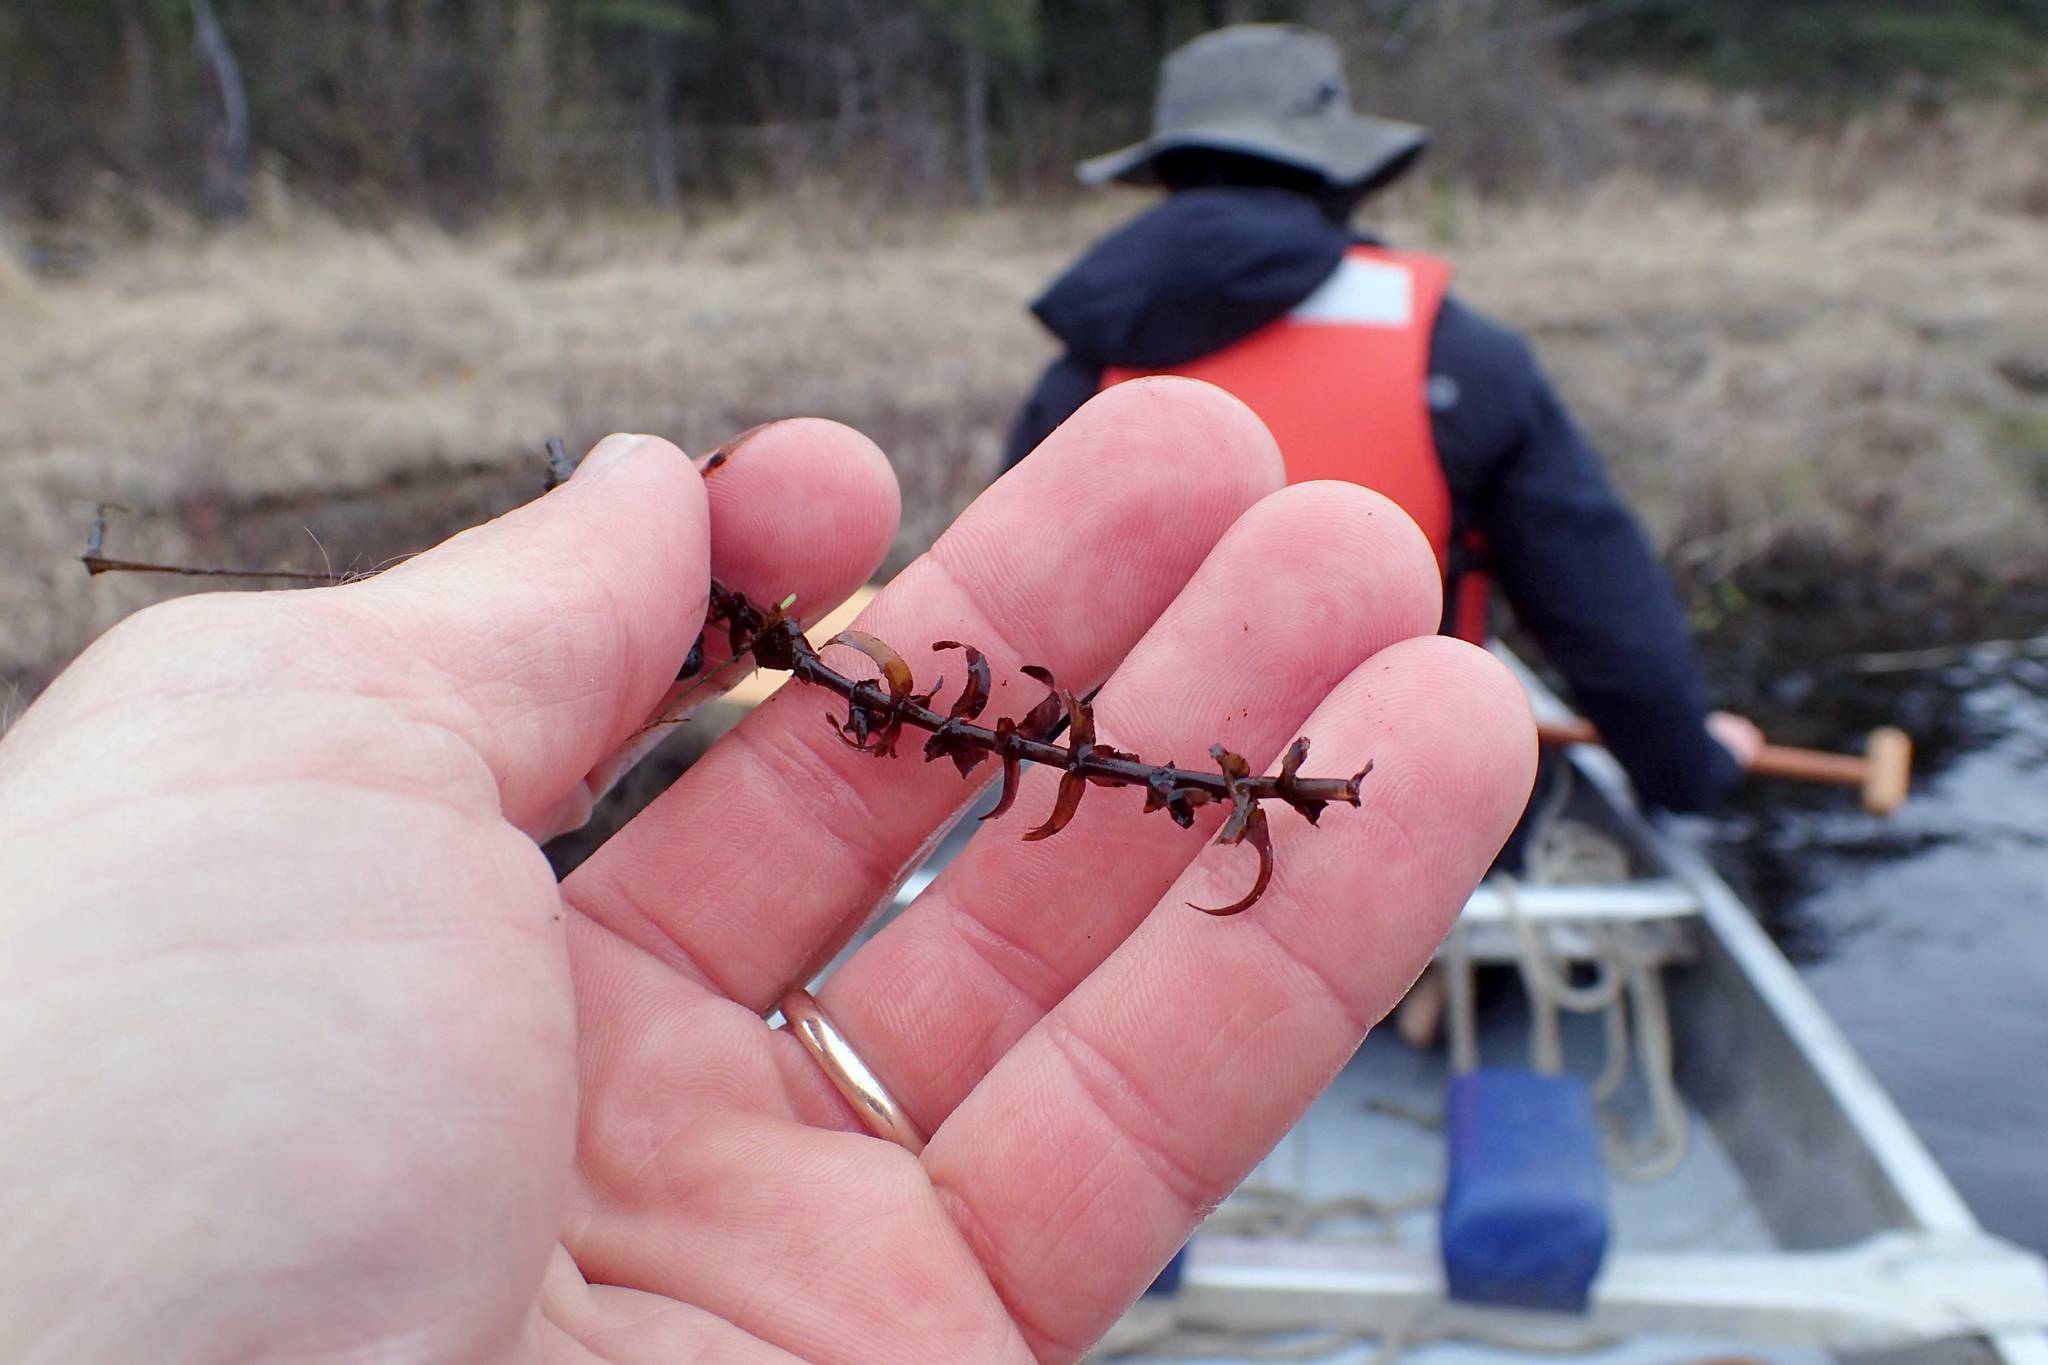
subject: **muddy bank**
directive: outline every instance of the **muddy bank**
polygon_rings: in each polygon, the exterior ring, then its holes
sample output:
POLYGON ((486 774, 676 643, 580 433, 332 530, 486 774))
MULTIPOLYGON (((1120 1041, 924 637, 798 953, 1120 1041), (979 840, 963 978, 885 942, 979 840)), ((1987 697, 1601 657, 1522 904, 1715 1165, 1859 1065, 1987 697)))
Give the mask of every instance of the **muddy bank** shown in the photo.
POLYGON ((1959 717, 1940 682, 1948 666, 1977 659, 1987 667, 2030 655, 2048 623, 2048 580, 1999 580, 1962 565, 1902 570, 1809 554, 1779 553, 1727 579, 1703 582, 1677 578, 1717 703, 1769 718, 1786 743, 1816 743, 1826 736, 1863 732, 1878 724, 1897 724, 1916 736, 1923 771, 1938 769, 1948 753, 1949 729, 1959 717))

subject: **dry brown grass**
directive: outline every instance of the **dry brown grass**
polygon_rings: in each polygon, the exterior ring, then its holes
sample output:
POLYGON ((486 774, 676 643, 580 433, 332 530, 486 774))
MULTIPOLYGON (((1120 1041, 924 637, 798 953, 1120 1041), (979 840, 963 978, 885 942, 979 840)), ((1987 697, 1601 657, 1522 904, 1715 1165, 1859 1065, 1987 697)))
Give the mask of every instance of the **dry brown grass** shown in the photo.
POLYGON ((1529 333, 1663 547, 1680 561, 1730 572, 1788 542, 1893 572, 1955 566, 1999 577, 2048 571, 2048 448, 2048 233, 2039 219, 1943 206, 1900 195, 1880 196, 1849 210, 1778 198, 1729 214, 1612 181, 1573 211, 1480 216, 1460 256, 1467 293, 1529 333))
MULTIPOLYGON (((112 618, 170 587, 86 578, 74 561, 95 501, 126 503, 115 548, 185 557, 363 568, 531 493, 541 438, 590 439, 608 429, 657 430, 699 451, 759 419, 799 412, 827 414, 866 429, 892 453, 907 491, 901 557, 927 540, 990 476, 1013 408, 1051 350, 1021 305, 1073 252, 1139 201, 930 221, 843 218, 830 201, 799 198, 692 229, 622 220, 520 224, 455 238, 425 229, 361 232, 274 206, 267 224, 226 236, 178 238, 111 255, 74 281, 0 278, 0 689, 31 691, 112 618)), ((1772 189, 1731 210, 1622 174, 1571 203, 1516 207, 1415 195, 1396 204, 1395 235, 1451 253, 1471 301, 1528 331, 1668 553, 1698 576, 1727 573, 1790 542, 1885 568, 1959 567, 1996 577, 2048 575, 2048 235, 2030 207, 1995 194, 1772 189)))

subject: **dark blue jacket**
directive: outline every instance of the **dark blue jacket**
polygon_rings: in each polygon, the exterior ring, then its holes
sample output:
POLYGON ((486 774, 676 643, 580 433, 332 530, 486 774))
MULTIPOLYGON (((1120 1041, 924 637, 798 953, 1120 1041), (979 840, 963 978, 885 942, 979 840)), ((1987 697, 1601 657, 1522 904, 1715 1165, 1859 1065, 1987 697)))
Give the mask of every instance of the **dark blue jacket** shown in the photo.
MULTIPOLYGON (((1476 526, 1483 532, 1497 584, 1649 804, 1673 810, 1701 810, 1717 801, 1740 775, 1732 756, 1704 730, 1705 692, 1675 594, 1635 522, 1521 338, 1450 297, 1441 308, 1431 340, 1429 391, 1435 443, 1452 495, 1454 529, 1476 526)), ((1099 389, 1104 367, 1165 368, 1208 354, 1285 315, 1326 280, 1356 237, 1306 198, 1284 190, 1218 188, 1181 191, 1104 240, 1032 304, 1035 315, 1066 345, 1017 418, 1005 467, 1015 464, 1099 389)))

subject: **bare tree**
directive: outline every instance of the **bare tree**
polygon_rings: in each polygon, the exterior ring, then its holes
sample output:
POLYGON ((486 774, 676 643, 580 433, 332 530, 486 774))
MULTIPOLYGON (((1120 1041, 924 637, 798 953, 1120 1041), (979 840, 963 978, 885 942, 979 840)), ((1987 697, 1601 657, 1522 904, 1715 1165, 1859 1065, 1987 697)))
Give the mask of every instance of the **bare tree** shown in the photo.
POLYGON ((664 213, 676 208, 679 173, 676 130, 671 119, 678 75, 677 38, 673 32, 651 29, 645 36, 646 72, 646 134, 649 144, 652 199, 656 207, 664 213))
POLYGON ((963 31, 964 86, 963 91, 964 152, 971 199, 977 207, 988 207, 993 201, 992 178, 989 150, 989 90, 987 48, 979 20, 979 6, 970 6, 963 31))
POLYGON ((157 79, 153 35, 141 0, 119 0, 116 8, 120 22, 125 112, 122 142, 129 164, 139 172, 149 166, 158 142, 157 79))
POLYGON ((991 61, 1010 71, 1030 60, 1037 48, 1040 23, 1038 0, 972 0, 956 5, 931 5, 940 23, 959 46, 962 64, 961 117, 964 163, 971 199, 980 207, 994 202, 991 160, 991 61))
POLYGON ((192 0, 197 50, 217 105, 207 141, 204 196, 208 211, 219 220, 234 221, 246 217, 249 205, 249 125, 246 93, 239 67, 212 8, 211 0, 192 0))
POLYGON ((502 4, 479 7, 490 27, 486 48, 492 55, 489 107, 493 115, 491 158, 498 187, 516 195, 530 194, 546 181, 543 153, 551 100, 553 68, 550 58, 551 18, 545 0, 503 0, 502 4))

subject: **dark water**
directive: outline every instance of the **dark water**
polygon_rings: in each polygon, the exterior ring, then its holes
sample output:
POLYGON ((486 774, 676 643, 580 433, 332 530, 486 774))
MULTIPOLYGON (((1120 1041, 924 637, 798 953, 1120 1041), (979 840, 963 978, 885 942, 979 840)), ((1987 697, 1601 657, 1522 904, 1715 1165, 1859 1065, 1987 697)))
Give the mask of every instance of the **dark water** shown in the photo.
POLYGON ((1898 723, 1916 738, 1916 781, 1911 802, 1889 821, 1865 817, 1848 794, 1755 783, 1716 824, 1716 861, 1753 905, 1989 1229, 2048 1250, 2048 651, 2038 642, 2018 649, 1979 648, 1947 662, 1906 667, 1839 664, 1779 676, 1769 697, 1752 698, 1752 709, 1777 739, 1855 749, 1872 724, 1898 723))

